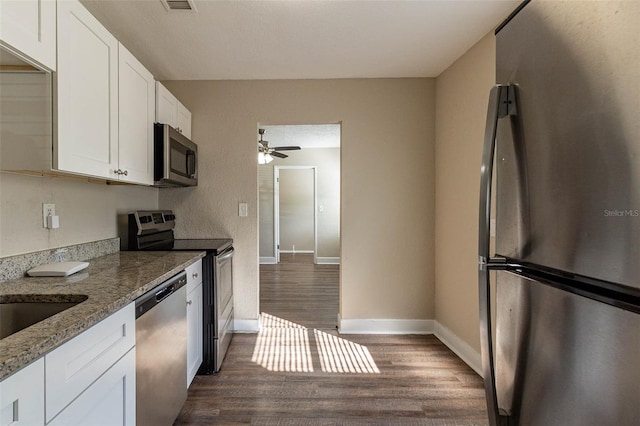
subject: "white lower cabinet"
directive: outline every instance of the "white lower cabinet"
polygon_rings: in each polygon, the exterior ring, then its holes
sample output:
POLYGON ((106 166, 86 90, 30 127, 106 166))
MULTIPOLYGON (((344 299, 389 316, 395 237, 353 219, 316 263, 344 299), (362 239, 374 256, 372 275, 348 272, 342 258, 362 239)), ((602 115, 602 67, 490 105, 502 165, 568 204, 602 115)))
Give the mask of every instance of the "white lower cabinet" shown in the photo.
POLYGON ((0 382, 0 426, 9 425, 135 425, 136 411, 135 304, 131 303, 19 371, 0 382))
MULTIPOLYGON (((49 421, 83 392, 135 345, 135 307, 133 302, 49 353, 45 357, 46 420, 49 421)), ((135 392, 132 396, 135 404, 135 392)))
POLYGON ((44 425, 44 409, 45 405, 44 384, 44 359, 41 358, 7 378, 0 383, 0 425, 4 426, 37 425, 44 425))
POLYGON ((134 426, 136 421, 135 402, 135 380, 136 376, 135 363, 135 346, 95 382, 49 423, 51 425, 111 425, 134 426))
POLYGON ((187 386, 188 389, 195 376, 203 360, 203 304, 202 281, 196 285, 194 289, 187 294, 187 386))
POLYGON ((187 374, 187 388, 189 387, 195 376, 203 360, 203 305, 202 272, 202 260, 200 260, 186 268, 187 280, 187 374))

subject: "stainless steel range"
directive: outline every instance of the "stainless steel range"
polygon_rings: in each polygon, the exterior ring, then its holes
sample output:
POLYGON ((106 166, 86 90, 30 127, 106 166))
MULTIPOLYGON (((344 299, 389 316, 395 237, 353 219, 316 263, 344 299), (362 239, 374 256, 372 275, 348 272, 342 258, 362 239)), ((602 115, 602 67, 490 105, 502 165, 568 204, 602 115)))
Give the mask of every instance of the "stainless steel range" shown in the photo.
POLYGON ((197 374, 211 374, 219 371, 232 337, 233 319, 233 285, 232 274, 233 240, 228 238, 202 239, 174 239, 174 230, 176 217, 171 210, 140 210, 128 214, 128 227, 123 246, 130 250, 157 251, 207 251, 203 261, 203 362, 197 374))

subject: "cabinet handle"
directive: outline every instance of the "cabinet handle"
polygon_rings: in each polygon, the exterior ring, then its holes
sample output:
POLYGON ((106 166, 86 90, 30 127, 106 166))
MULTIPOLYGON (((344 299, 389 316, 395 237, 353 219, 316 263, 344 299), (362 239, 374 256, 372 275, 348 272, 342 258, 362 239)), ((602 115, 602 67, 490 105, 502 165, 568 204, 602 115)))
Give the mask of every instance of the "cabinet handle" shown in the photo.
POLYGON ((187 303, 187 305, 192 305, 192 300, 189 300, 185 303, 187 303))
POLYGON ((193 273, 192 276, 193 279, 198 278, 198 273, 193 273))
POLYGON ((121 173, 124 174, 126 176, 128 176, 128 172, 129 171, 125 170, 121 173))
POLYGON ((114 174, 118 174, 118 176, 121 172, 121 170, 119 169, 115 170, 114 169, 114 174))

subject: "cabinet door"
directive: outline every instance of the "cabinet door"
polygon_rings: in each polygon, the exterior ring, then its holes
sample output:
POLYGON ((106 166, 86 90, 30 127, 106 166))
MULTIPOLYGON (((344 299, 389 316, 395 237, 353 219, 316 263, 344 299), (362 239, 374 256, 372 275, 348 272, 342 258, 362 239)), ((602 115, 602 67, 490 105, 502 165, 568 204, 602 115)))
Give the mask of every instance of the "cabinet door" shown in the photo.
POLYGON ((136 376, 135 363, 135 348, 133 348, 117 362, 113 366, 49 423, 49 425, 127 425, 134 426, 136 417, 135 406, 136 398, 135 394, 136 390, 135 383, 136 376))
POLYGON ((44 358, 41 358, 7 378, 0 383, 0 425, 4 426, 7 425, 17 426, 22 425, 44 425, 44 358))
POLYGON ((172 127, 177 128, 177 109, 178 101, 173 94, 166 89, 161 83, 157 82, 156 85, 156 122, 164 124, 168 124, 172 127))
POLYGON ((119 150, 119 167, 125 174, 120 174, 120 180, 149 185, 153 184, 153 125, 155 114, 155 82, 153 76, 121 43, 119 49, 119 150))
POLYGON ((187 388, 188 388, 196 374, 203 360, 203 305, 202 282, 199 282, 187 295, 187 388))
POLYGON ((116 171, 118 167, 118 41, 77 1, 58 1, 58 26, 57 109, 57 138, 54 151, 54 168, 64 171, 114 179, 118 177, 116 171))
POLYGON ((135 304, 132 303, 45 355, 46 365, 46 380, 45 384, 46 392, 46 417, 49 421, 59 412, 87 388, 102 374, 135 345, 135 304))
POLYGON ((191 113, 182 103, 178 102, 177 109, 177 114, 176 112, 177 118, 176 129, 185 136, 191 140, 191 122, 192 120, 191 113))
POLYGON ((43 65, 53 71, 56 71, 56 0, 2 0, 0 6, 0 39, 9 46, 43 65))
POLYGON ((185 270, 187 277, 187 293, 193 290, 198 283, 202 282, 202 259, 201 259, 188 266, 185 270))

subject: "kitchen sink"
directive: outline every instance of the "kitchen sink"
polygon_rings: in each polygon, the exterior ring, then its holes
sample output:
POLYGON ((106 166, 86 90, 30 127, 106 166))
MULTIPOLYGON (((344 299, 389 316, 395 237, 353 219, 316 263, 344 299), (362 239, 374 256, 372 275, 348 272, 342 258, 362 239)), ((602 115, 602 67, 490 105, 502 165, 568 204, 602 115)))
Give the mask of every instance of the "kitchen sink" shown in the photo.
POLYGON ((74 306, 86 300, 88 296, 80 295, 55 295, 53 299, 51 295, 9 296, 0 296, 0 340, 74 306))

